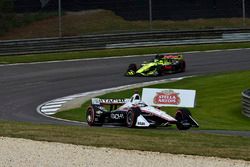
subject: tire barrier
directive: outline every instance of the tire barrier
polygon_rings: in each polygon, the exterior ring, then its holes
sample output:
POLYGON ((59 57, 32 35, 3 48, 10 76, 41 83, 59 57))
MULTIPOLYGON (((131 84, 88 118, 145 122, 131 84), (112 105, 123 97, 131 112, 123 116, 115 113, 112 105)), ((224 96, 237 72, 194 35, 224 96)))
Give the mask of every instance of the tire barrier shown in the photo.
POLYGON ((242 108, 243 106, 242 112, 244 115, 250 118, 250 89, 248 89, 242 92, 242 108))

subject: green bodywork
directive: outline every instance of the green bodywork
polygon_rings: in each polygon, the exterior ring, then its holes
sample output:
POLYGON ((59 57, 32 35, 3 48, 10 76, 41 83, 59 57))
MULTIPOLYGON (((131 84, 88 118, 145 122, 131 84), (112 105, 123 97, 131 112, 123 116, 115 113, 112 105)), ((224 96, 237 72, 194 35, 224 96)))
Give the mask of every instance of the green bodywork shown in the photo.
POLYGON ((179 55, 174 58, 168 59, 170 58, 163 58, 165 57, 158 59, 160 58, 155 58, 153 61, 142 64, 140 68, 139 68, 135 71, 131 69, 127 71, 125 75, 130 76, 157 76, 159 75, 159 71, 162 67, 163 66, 169 65, 173 64, 173 61, 183 60, 184 59, 182 55, 179 55))
POLYGON ((142 64, 141 68, 140 68, 136 71, 135 75, 138 74, 136 75, 149 76, 157 76, 158 74, 157 67, 158 69, 161 65, 156 62, 149 62, 151 63, 143 64, 142 64))

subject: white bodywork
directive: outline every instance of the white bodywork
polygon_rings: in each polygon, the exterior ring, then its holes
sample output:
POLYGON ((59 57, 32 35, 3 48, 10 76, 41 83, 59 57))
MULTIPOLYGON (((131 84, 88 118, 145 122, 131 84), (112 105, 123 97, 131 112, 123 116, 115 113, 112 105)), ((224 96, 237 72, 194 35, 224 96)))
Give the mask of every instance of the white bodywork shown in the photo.
MULTIPOLYGON (((125 111, 132 107, 139 107, 142 112, 151 114, 166 120, 169 122, 176 122, 177 120, 171 116, 160 110, 152 106, 149 106, 142 101, 139 94, 134 94, 129 101, 128 101, 123 105, 118 108, 118 110, 125 110, 125 111)), ((150 126, 150 123, 141 115, 137 117, 136 126, 141 127, 146 127, 150 126)))

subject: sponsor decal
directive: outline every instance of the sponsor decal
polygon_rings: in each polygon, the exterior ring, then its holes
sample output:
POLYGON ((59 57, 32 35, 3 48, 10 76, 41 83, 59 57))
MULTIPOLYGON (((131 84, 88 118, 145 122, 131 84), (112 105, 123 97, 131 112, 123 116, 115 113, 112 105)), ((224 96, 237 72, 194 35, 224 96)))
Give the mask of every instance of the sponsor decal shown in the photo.
POLYGON ((194 90, 174 89, 165 89, 147 88, 143 88, 142 97, 142 102, 143 100, 146 104, 154 106, 167 106, 186 107, 194 107, 195 105, 195 101, 196 91, 194 90))
POLYGON ((176 59, 181 57, 178 55, 165 55, 164 58, 169 59, 176 59))
POLYGON ((180 96, 179 98, 179 93, 177 93, 172 90, 167 90, 160 92, 156 92, 156 94, 154 98, 153 99, 153 103, 158 104, 167 104, 176 105, 180 104, 181 100, 180 96))
POLYGON ((145 125, 145 122, 138 122, 138 125, 145 125))
POLYGON ((116 119, 116 120, 120 119, 124 119, 124 115, 122 114, 114 114, 112 113, 111 115, 111 119, 116 119))
POLYGON ((100 99, 99 102, 101 103, 103 103, 106 104, 104 103, 109 104, 121 104, 125 103, 125 99, 100 99))

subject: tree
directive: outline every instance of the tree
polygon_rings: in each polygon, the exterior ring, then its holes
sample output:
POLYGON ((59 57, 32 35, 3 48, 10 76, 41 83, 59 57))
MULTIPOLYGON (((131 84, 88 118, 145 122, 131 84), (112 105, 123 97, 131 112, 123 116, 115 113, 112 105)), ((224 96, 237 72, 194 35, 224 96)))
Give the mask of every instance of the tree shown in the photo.
POLYGON ((14 0, 0 0, 0 12, 1 14, 13 12, 14 6, 14 0))
POLYGON ((14 15, 13 11, 14 13, 14 0, 0 0, 0 24, 1 22, 0 27, 0 34, 2 34, 7 31, 8 31, 8 30, 11 26, 11 20, 13 20, 14 15))

